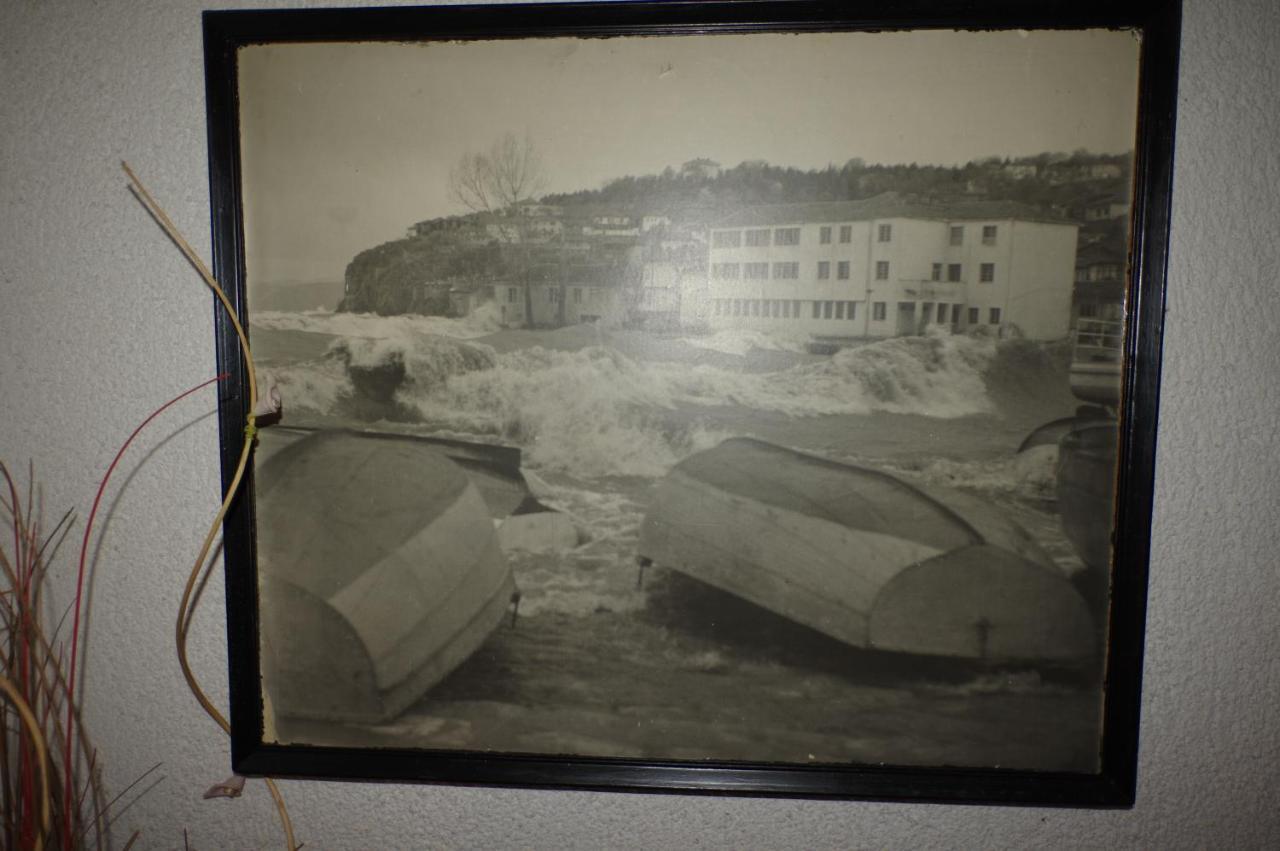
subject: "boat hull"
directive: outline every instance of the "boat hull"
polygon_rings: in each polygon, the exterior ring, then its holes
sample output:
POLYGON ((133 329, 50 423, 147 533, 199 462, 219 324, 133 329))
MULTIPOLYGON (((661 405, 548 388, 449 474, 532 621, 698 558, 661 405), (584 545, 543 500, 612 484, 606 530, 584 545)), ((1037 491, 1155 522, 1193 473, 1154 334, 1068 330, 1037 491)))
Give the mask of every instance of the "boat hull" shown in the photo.
POLYGON ((1025 533, 975 498, 948 494, 931 495, 882 473, 835 463, 756 441, 735 439, 680 463, 659 485, 641 530, 639 553, 644 559, 679 571, 856 647, 959 658, 1066 661, 1091 658, 1097 644, 1092 621, 1080 594, 1025 533))
POLYGON ((1104 613, 1110 585, 1118 451, 1118 424, 1114 421, 1084 425, 1065 435, 1059 445, 1059 460, 1056 483, 1059 512, 1063 530, 1087 568, 1076 581, 1095 612, 1104 613))
POLYGON ((316 432, 272 453, 256 470, 257 517, 264 686, 273 712, 278 716, 338 721, 380 722, 396 716, 477 650, 503 619, 515 588, 510 569, 499 547, 486 501, 464 471, 425 442, 344 432, 316 432))

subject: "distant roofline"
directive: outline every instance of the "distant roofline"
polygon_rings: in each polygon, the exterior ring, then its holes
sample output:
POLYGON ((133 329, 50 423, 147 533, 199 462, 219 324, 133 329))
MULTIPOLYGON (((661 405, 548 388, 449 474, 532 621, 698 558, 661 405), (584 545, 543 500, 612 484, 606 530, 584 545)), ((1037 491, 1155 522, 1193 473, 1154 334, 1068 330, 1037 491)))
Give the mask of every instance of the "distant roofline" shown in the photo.
POLYGON ((717 229, 790 224, 837 223, 883 219, 911 219, 937 221, 1013 220, 1056 225, 1077 226, 1076 222, 1018 202, 979 200, 926 200, 893 192, 888 192, 865 199, 849 201, 812 202, 748 206, 709 224, 710 229, 717 229))

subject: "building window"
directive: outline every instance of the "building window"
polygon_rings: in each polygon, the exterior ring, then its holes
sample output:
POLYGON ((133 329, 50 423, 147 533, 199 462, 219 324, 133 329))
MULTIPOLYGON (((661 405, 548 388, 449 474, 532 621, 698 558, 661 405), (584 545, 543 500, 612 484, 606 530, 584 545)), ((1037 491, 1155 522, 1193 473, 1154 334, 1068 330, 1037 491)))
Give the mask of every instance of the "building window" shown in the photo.
POLYGON ((792 317, 795 319, 801 319, 801 300, 794 300, 791 302, 792 306, 792 317))
POLYGON ((882 224, 878 226, 878 242, 885 243, 890 242, 892 237, 892 224, 882 224))
POLYGON ((744 263, 744 277, 748 280, 767 280, 769 276, 769 264, 765 262, 744 263))
POLYGON ((875 302, 873 305, 873 319, 876 321, 884 321, 886 317, 886 302, 875 302))
POLYGON ((968 325, 977 325, 979 322, 979 308, 973 307, 968 309, 968 325))
POLYGON ((819 261, 817 264, 817 280, 826 280, 830 278, 830 261, 819 261))
POLYGON ((857 302, 849 301, 847 304, 847 319, 851 320, 855 319, 856 308, 857 302))
POLYGON ((775 262, 773 265, 773 279, 798 279, 799 275, 799 262, 775 262))
POLYGON ((840 225, 839 239, 839 243, 846 244, 851 242, 852 232, 852 225, 840 225))
POLYGON ((1000 324, 1001 318, 1001 309, 997 307, 991 307, 989 314, 989 324, 996 325, 1000 324))
POLYGON ((952 323, 958 325, 961 321, 962 305, 958 304, 952 305, 952 323))
POLYGON ((825 301, 823 304, 823 319, 831 319, 833 316, 833 301, 825 301))
POLYGON ((759 229, 755 230, 746 230, 746 245, 750 247, 760 247, 769 246, 771 233, 770 229, 759 229))
POLYGON ((817 319, 821 318, 821 302, 817 301, 812 301, 813 309, 813 318, 817 319))
POLYGON ((876 261, 875 274, 876 280, 888 280, 889 276, 889 261, 876 261))
POLYGON ((947 280, 950 282, 958 282, 962 280, 962 264, 948 264, 947 271, 947 280))
POLYGON ((782 307, 782 318, 791 318, 791 301, 783 301, 781 305, 782 307))
POLYGON ((732 315, 736 317, 741 315, 742 311, 742 300, 738 299, 734 299, 732 302, 732 315))
POLYGON ((850 276, 850 261, 837 261, 837 278, 840 280, 848 280, 850 276))
POLYGON ((509 287, 507 294, 507 299, 508 303, 514 303, 517 299, 518 289, 514 287, 509 287))
POLYGON ((995 277, 995 263, 982 263, 980 266, 980 282, 987 283, 993 282, 995 277))
POLYGON ((984 225, 982 232, 982 244, 990 246, 995 245, 997 240, 998 227, 995 225, 984 225))
POLYGON ((931 280, 936 281, 941 281, 942 277, 943 265, 942 263, 932 263, 931 280))
POLYGON ((741 246, 742 235, 741 231, 735 230, 730 231, 714 231, 712 237, 712 244, 714 248, 733 248, 741 246))
POLYGON ((740 264, 736 263, 716 263, 712 265, 712 275, 714 279, 731 280, 735 280, 739 278, 740 274, 740 264))
POLYGON ((845 301, 837 301, 835 304, 835 319, 844 319, 845 307, 845 301))
POLYGON ((750 302, 751 308, 751 315, 754 317, 759 317, 760 313, 760 300, 753 300, 750 302))
POLYGON ((573 302, 576 304, 580 304, 582 300, 582 288, 574 288, 573 293, 573 302))
POLYGON ((951 226, 949 233, 949 242, 951 246, 959 246, 963 244, 964 234, 964 226, 951 226))
POLYGON ((790 228, 779 228, 774 231, 774 245, 800 245, 800 228, 796 227, 790 228))
POLYGON ((782 302, 776 300, 772 302, 772 318, 781 318, 781 312, 782 302))
POLYGON ((558 302, 559 291, 555 287, 548 289, 548 301, 554 303, 558 302))
POLYGON ((929 302, 922 303, 921 318, 922 324, 927 324, 932 321, 934 304, 929 302))
POLYGON ((1097 318, 1099 315, 1098 306, 1096 303, 1086 302, 1079 305, 1079 316, 1082 318, 1097 318))
POLYGON ((832 230, 831 226, 821 226, 819 229, 819 240, 820 244, 830 244, 832 240, 832 230))

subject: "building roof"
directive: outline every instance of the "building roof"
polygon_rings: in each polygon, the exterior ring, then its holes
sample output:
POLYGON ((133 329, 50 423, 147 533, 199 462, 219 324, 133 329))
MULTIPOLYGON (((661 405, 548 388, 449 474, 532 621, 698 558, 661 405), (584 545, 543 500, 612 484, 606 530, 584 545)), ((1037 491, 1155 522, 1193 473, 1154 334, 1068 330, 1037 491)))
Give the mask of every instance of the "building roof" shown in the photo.
POLYGON ((1020 220, 1059 224, 1075 224, 1032 206, 1011 201, 995 201, 979 199, 929 199, 888 192, 870 198, 852 201, 796 203, 746 207, 726 216, 711 226, 718 228, 828 222, 846 222, 898 218, 947 221, 988 220, 1020 220))
POLYGON ((1124 264, 1128 259, 1124 252, 1110 245, 1103 243, 1094 243, 1079 247, 1077 252, 1076 267, 1082 267, 1100 264, 1124 264))

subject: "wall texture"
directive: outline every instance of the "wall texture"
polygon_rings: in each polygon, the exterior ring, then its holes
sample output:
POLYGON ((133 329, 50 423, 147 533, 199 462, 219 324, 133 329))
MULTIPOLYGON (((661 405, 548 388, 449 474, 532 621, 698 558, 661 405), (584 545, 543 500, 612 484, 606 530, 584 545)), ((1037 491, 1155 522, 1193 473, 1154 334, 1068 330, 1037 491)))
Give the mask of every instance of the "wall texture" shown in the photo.
MULTIPOLYGON (((297 782, 283 784, 301 835, 310 848, 567 847, 843 848, 848 847, 1280 847, 1280 817, 1271 786, 1280 783, 1280 614, 1278 441, 1280 224, 1280 8, 1268 1, 1186 0, 1174 208, 1138 803, 1133 811, 1107 812, 732 799, 297 782)), ((128 158, 204 253, 209 225, 198 0, 118 0, 110 2, 11 0, 0 7, 0 452, 11 465, 34 460, 50 512, 74 505, 83 518, 97 480, 120 439, 157 403, 209 376, 213 362, 209 296, 127 190, 117 162, 128 158)), ((108 782, 117 789, 158 761, 164 780, 120 819, 121 830, 144 829, 143 847, 181 847, 184 828, 196 848, 277 847, 279 829, 260 782, 238 801, 201 801, 201 792, 228 772, 228 745, 182 686, 170 639, 181 582, 217 501, 215 398, 209 390, 142 438, 113 502, 92 591, 91 639, 86 659, 88 722, 106 759, 108 782)), ((218 701, 225 700, 221 580, 215 576, 195 628, 194 664, 218 701)), ((65 595, 72 558, 62 557, 57 589, 65 595)))

